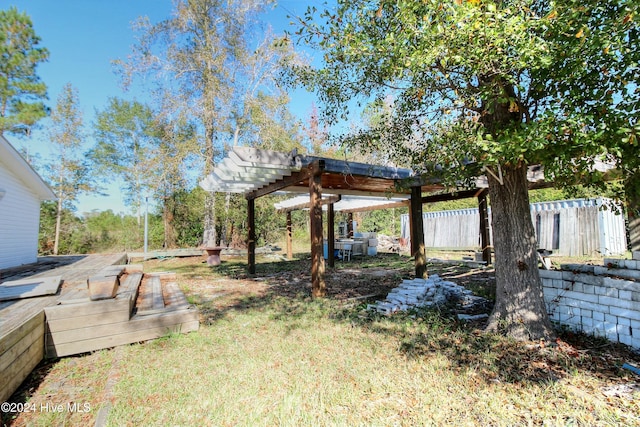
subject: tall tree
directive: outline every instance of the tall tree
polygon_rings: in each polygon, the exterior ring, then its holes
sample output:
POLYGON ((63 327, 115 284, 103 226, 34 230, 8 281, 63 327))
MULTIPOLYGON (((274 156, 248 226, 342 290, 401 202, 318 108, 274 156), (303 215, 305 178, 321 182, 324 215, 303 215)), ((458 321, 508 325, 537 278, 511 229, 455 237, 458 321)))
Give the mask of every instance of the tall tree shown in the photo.
POLYGON ((47 115, 47 109, 42 101, 47 99, 47 87, 39 78, 35 71, 38 64, 47 60, 49 55, 48 50, 38 46, 41 40, 35 33, 30 17, 24 13, 20 13, 14 6, 6 10, 0 10, 0 136, 6 131, 16 134, 29 134, 31 127, 39 120, 47 115))
POLYGON ((96 190, 91 170, 86 161, 86 156, 81 152, 85 137, 84 133, 82 116, 79 106, 79 99, 77 90, 68 82, 64 87, 51 114, 51 121, 48 129, 48 133, 53 149, 53 157, 47 168, 48 174, 57 199, 55 235, 53 251, 54 255, 58 255, 63 211, 66 208, 72 208, 78 197, 81 193, 96 190))
POLYGON ((92 157, 103 170, 123 179, 125 200, 134 207, 139 225, 141 216, 142 201, 154 190, 155 172, 160 166, 155 150, 158 145, 158 129, 154 120, 154 114, 151 108, 137 101, 129 101, 116 98, 111 98, 107 107, 102 111, 97 112, 94 127, 97 145, 92 152, 92 157))
MULTIPOLYGON (((139 20, 136 27, 140 34, 139 41, 128 61, 118 61, 126 86, 136 74, 154 74, 162 77, 155 80, 162 88, 162 93, 170 92, 173 97, 172 110, 187 117, 197 118, 200 144, 199 154, 203 157, 202 173, 206 176, 213 171, 216 159, 223 153, 224 136, 229 134, 228 112, 232 110, 228 103, 234 100, 234 71, 247 57, 248 49, 246 35, 256 13, 265 8, 263 2, 252 0, 229 1, 223 0, 177 0, 172 17, 154 25, 144 18, 139 20)), ((215 194, 208 194, 205 199, 203 245, 217 245, 215 203, 215 194)))
POLYGON ((324 52, 324 65, 319 69, 300 67, 293 70, 294 77, 319 94, 326 107, 324 111, 329 120, 337 120, 358 99, 365 103, 392 94, 396 100, 390 119, 380 121, 381 126, 359 132, 351 140, 411 160, 416 169, 440 174, 451 184, 478 174, 481 166, 487 175, 492 212, 497 290, 495 307, 487 327, 520 339, 551 339, 554 335, 543 299, 536 257, 537 245, 529 211, 527 168, 533 164, 544 164, 547 178, 568 181, 598 177, 591 166, 623 137, 617 131, 618 106, 636 105, 637 91, 628 89, 637 82, 638 2, 630 0, 558 0, 552 3, 534 0, 487 1, 481 0, 426 0, 390 1, 338 0, 336 9, 317 13, 312 7, 300 21, 299 38, 324 52))

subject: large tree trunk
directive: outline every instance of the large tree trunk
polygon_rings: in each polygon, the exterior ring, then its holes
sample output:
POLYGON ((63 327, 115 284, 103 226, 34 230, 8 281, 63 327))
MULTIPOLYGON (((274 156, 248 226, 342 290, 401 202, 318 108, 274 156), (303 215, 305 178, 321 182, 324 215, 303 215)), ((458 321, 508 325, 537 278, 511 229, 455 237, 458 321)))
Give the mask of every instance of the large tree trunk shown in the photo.
POLYGON ((536 237, 531 217, 525 164, 512 167, 502 167, 502 183, 488 172, 490 202, 493 231, 493 243, 495 252, 496 290, 496 302, 486 330, 500 332, 519 340, 553 340, 555 335, 545 306, 538 266, 536 237))

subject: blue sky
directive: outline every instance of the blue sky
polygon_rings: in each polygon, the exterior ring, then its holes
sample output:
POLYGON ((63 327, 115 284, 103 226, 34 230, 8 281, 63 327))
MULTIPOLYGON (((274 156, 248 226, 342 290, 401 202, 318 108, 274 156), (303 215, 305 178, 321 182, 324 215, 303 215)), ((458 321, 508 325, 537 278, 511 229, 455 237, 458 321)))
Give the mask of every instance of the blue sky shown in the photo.
MULTIPOLYGON (((96 109, 102 110, 110 97, 136 98, 140 99, 145 96, 134 88, 126 94, 122 91, 119 80, 110 64, 112 60, 126 57, 135 41, 131 25, 139 16, 147 16, 154 23, 171 16, 172 0, 0 0, 0 8, 5 9, 14 6, 31 17, 36 32, 42 39, 41 45, 49 50, 50 56, 49 61, 40 65, 37 73, 48 86, 49 106, 53 108, 64 85, 70 82, 78 91, 85 125, 89 131, 96 109)), ((124 205, 117 183, 107 189, 108 197, 82 196, 77 205, 78 213, 110 209, 115 212, 131 213, 124 205)), ((279 33, 288 26, 287 13, 302 15, 310 3, 320 8, 323 2, 319 0, 281 0, 276 8, 265 16, 265 20, 279 33)), ((28 139, 6 136, 18 148, 27 147, 30 152, 39 154, 45 158, 49 155, 46 140, 42 131, 37 131, 28 139)), ((303 118, 307 116, 314 99, 312 95, 297 90, 292 101, 292 110, 303 118)), ((86 142, 90 144, 94 141, 90 139, 86 142)))

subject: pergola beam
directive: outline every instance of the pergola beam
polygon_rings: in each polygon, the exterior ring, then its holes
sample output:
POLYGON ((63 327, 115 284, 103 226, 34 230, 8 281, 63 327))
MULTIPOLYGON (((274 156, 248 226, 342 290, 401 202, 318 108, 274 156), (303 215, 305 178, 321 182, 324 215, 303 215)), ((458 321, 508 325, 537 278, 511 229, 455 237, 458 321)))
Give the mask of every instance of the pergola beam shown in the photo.
POLYGON ((324 277, 325 269, 323 253, 323 238, 322 209, 321 203, 322 195, 322 183, 321 176, 323 168, 323 163, 319 161, 315 161, 307 167, 310 175, 309 184, 310 206, 311 240, 311 265, 312 297, 324 297, 326 294, 326 285, 324 277))
POLYGON ((426 257, 426 251, 424 241, 424 229, 422 215, 422 202, 421 187, 411 187, 410 211, 411 254, 414 258, 415 266, 415 278, 427 278, 426 257))
POLYGON ((302 183, 310 177, 311 171, 307 168, 306 168, 297 172, 293 172, 291 175, 273 183, 271 183, 261 188, 246 193, 245 197, 248 199, 255 199, 263 196, 283 189, 293 185, 302 183))

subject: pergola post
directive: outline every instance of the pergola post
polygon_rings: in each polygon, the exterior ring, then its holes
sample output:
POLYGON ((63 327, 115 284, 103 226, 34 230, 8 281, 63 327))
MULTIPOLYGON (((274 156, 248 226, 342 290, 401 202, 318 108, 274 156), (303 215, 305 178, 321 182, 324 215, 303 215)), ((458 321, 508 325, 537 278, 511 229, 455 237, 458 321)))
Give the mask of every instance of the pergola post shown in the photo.
POLYGON ((492 263, 491 256, 490 237, 487 198, 488 190, 483 189, 478 196, 479 217, 481 245, 482 251, 482 258, 488 265, 492 263))
POLYGON ((311 238, 311 263, 312 297, 324 297, 326 293, 326 284, 324 278, 325 269, 323 253, 323 235, 322 212, 322 182, 321 184, 322 170, 324 165, 322 161, 315 161, 309 165, 311 172, 309 180, 310 208, 311 238))
POLYGON ((353 214, 352 212, 348 212, 347 219, 347 236, 350 240, 351 239, 354 237, 353 234, 353 214))
POLYGON ((335 265, 335 226, 335 218, 334 203, 329 203, 327 210, 327 243, 328 251, 327 256, 328 266, 332 269, 335 265))
POLYGON ((411 187, 410 212, 411 253, 414 257, 415 263, 415 278, 427 278, 426 258, 426 254, 424 242, 424 231, 422 213, 422 200, 421 187, 411 187))
POLYGON ((292 244, 292 214, 290 210, 286 212, 286 237, 287 253, 287 257, 289 260, 293 259, 292 244))
POLYGON ((248 256, 248 270, 249 274, 254 275, 256 272, 255 251, 256 247, 255 215, 255 199, 251 198, 247 199, 248 225, 248 236, 247 240, 248 256))

